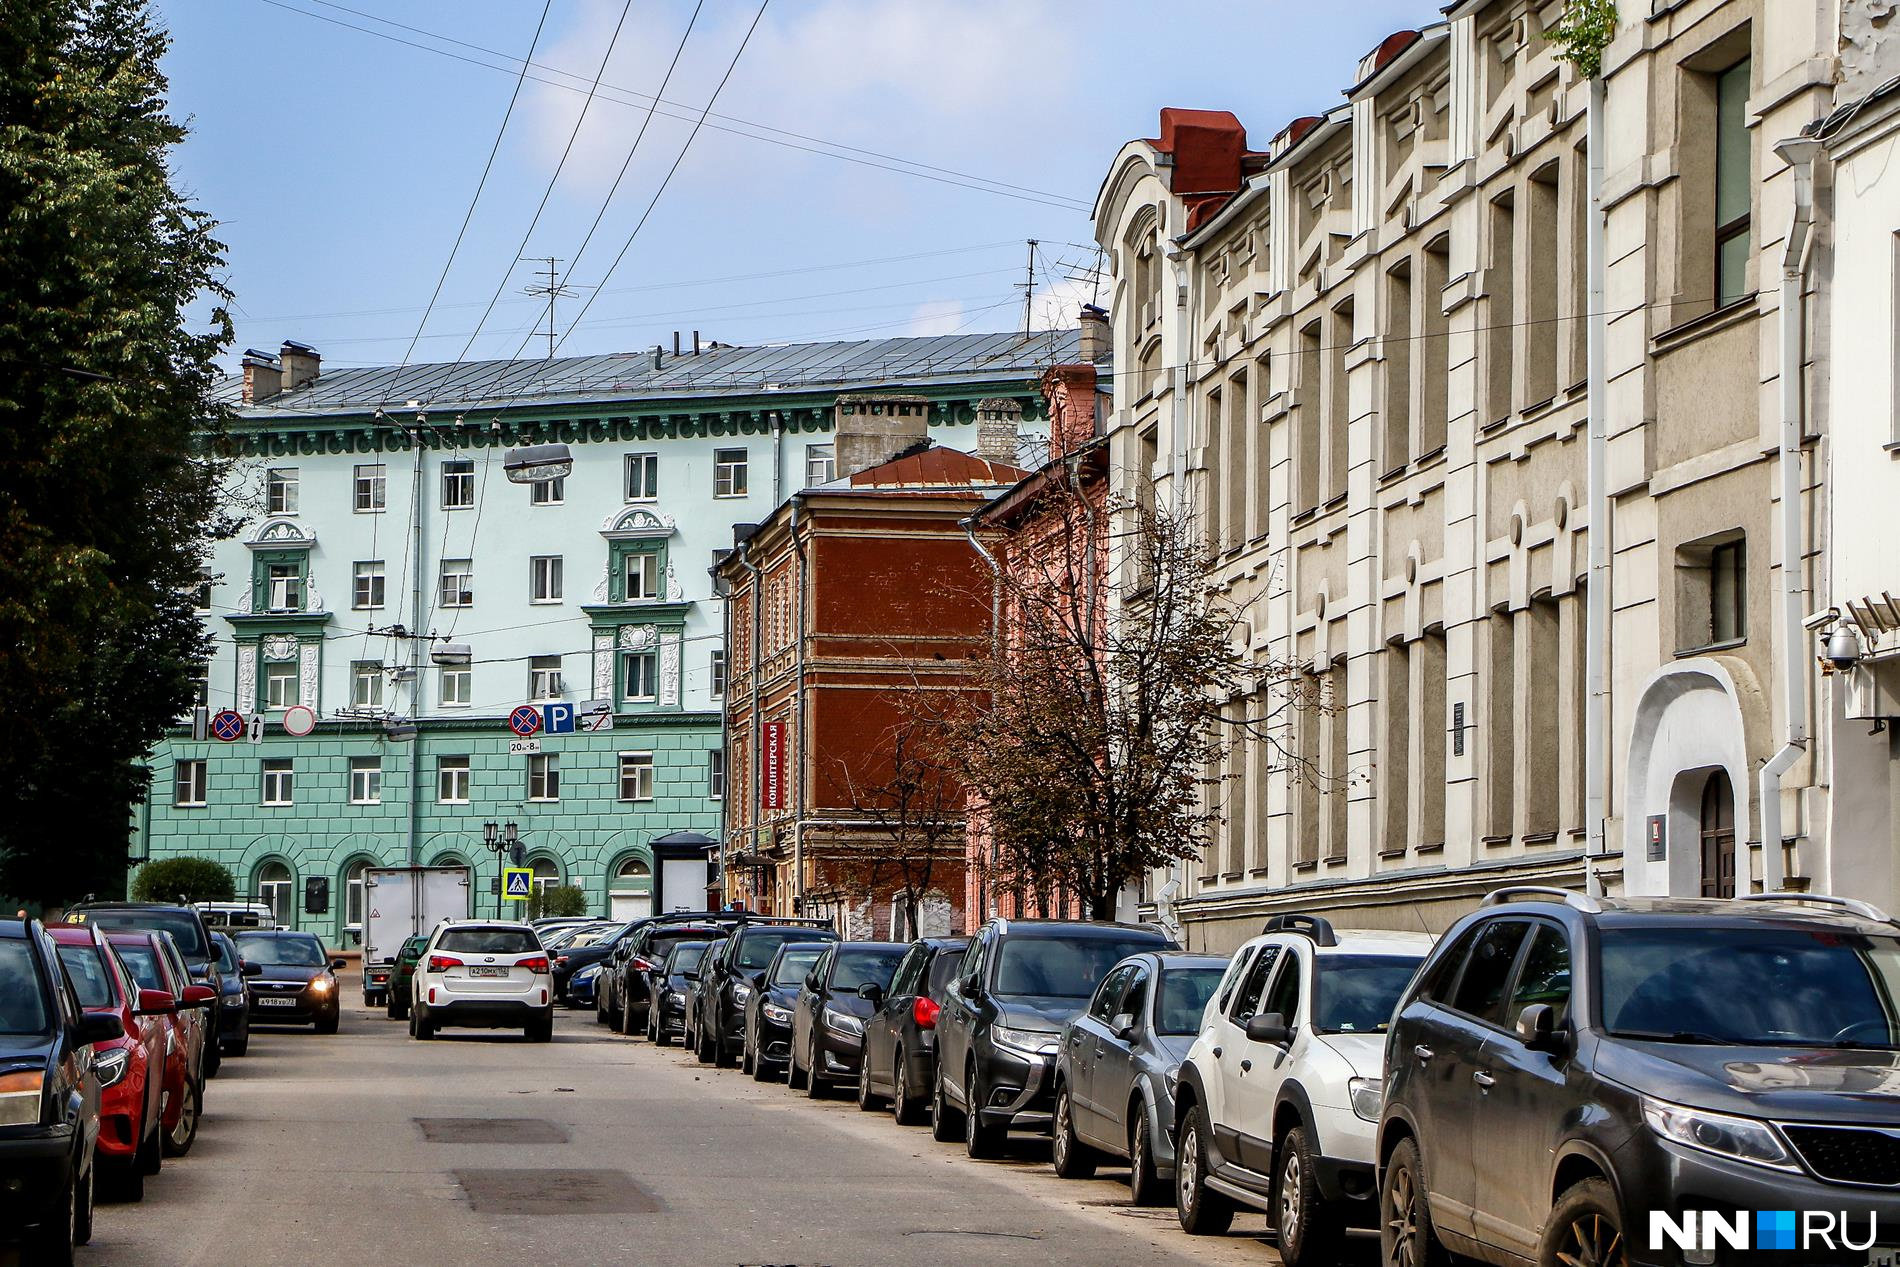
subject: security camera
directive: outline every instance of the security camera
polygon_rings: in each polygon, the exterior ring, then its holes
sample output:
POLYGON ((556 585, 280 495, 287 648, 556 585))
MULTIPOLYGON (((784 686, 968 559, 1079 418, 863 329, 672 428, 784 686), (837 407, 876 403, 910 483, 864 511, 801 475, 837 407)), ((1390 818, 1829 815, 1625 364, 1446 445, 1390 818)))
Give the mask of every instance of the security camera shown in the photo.
POLYGON ((1843 625, 1834 629, 1827 642, 1825 656, 1837 671, 1851 670, 1862 656, 1859 641, 1851 627, 1843 625))
POLYGON ((1805 628, 1812 632, 1818 633, 1824 631, 1840 619, 1840 612, 1838 607, 1831 607, 1815 612, 1807 616, 1804 621, 1805 628))

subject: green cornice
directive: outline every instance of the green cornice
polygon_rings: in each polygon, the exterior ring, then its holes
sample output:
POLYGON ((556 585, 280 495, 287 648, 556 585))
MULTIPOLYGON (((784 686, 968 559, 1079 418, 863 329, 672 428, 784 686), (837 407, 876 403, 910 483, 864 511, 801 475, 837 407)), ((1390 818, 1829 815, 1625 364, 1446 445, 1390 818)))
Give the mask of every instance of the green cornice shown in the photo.
POLYGON ((581 609, 596 631, 606 632, 628 624, 682 625, 694 604, 690 601, 662 603, 652 602, 605 605, 583 605, 581 609))
POLYGON ((234 638, 253 639, 277 634, 311 635, 319 632, 331 620, 331 613, 325 611, 298 613, 230 613, 223 618, 234 627, 234 638))

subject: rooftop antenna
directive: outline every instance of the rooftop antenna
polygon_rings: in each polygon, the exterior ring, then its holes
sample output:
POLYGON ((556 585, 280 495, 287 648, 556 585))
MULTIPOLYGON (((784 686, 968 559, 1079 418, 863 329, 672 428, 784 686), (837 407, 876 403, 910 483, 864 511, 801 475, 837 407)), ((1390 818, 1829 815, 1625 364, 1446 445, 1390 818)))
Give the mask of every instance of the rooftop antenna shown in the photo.
POLYGON ((556 300, 563 297, 574 297, 575 291, 571 284, 559 281, 557 267, 562 260, 557 257, 518 257, 522 259, 545 263, 545 270, 536 270, 537 275, 545 276, 545 281, 525 287, 524 293, 533 297, 545 297, 547 301, 546 313, 548 349, 547 358, 552 360, 557 346, 556 321, 556 300))
POLYGON ((1026 338, 1031 331, 1033 294, 1036 250, 1039 244, 1037 239, 1026 240, 1027 252, 1026 280, 1023 284, 1024 292, 1024 323, 1023 332, 1026 338))

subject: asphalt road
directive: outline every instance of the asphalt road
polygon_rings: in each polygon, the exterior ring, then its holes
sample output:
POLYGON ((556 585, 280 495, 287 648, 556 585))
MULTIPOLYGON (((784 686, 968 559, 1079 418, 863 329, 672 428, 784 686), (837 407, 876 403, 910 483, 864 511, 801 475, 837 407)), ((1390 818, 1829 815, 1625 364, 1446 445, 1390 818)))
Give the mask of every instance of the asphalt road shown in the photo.
POLYGON ((1062 1182, 1049 1170, 1046 1143, 1024 1139, 1004 1161, 970 1162, 959 1145, 933 1143, 926 1128, 896 1128, 887 1114, 863 1115, 843 1092, 821 1103, 728 1070, 706 1070, 680 1051, 610 1034, 587 1013, 561 1013, 552 1045, 527 1044, 518 1035, 456 1030, 430 1044, 410 1041, 402 1024, 348 1005, 339 1035, 258 1030, 246 1058, 229 1060, 207 1091, 205 1121, 192 1154, 167 1163, 140 1206, 100 1205, 94 1240, 79 1261, 116 1267, 301 1264, 638 1263, 658 1267, 721 1264, 878 1265, 1127 1264, 1277 1267, 1261 1218, 1243 1215, 1227 1238, 1191 1240, 1179 1231, 1172 1211, 1129 1208, 1121 1170, 1087 1182, 1062 1182))

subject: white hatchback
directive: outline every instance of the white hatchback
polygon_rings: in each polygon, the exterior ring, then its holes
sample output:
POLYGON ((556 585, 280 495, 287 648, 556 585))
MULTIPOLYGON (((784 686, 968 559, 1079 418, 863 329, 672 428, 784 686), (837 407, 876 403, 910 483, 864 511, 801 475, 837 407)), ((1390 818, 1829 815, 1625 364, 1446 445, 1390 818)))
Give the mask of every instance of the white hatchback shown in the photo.
POLYGON ((553 1028, 553 991, 549 957, 534 929, 523 923, 505 921, 451 920, 437 926, 416 965, 409 1022, 411 1037, 430 1040, 442 1027, 522 1028, 529 1041, 550 1042, 553 1028))

